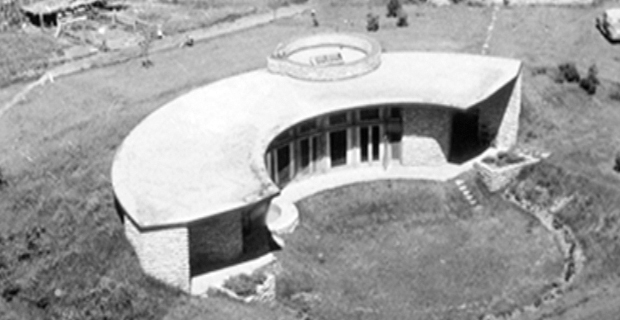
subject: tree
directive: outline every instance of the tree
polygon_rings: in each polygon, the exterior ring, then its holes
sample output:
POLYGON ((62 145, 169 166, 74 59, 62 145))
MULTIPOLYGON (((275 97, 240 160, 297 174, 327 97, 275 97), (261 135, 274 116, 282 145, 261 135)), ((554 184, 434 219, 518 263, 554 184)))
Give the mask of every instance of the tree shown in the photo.
POLYGON ((402 9, 402 4, 401 6, 400 0, 389 0, 387 4, 387 18, 392 17, 397 18, 399 17, 399 13, 402 9))
POLYGON ((407 22, 408 16, 408 15, 405 11, 401 9, 398 14, 397 24, 396 22, 397 27, 407 27, 408 25, 408 20, 407 22))
POLYGON ((379 30, 379 16, 372 13, 368 13, 367 16, 367 23, 366 28, 368 32, 375 32, 379 30))

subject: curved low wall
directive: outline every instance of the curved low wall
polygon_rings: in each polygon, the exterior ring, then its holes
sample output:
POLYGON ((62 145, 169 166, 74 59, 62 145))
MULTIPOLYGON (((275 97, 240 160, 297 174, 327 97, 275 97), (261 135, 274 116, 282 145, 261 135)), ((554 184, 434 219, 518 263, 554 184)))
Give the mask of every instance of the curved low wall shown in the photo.
POLYGON ((381 47, 377 41, 369 37, 359 34, 345 34, 332 33, 328 34, 320 34, 292 39, 279 45, 274 52, 267 60, 267 69, 272 72, 287 75, 299 79, 317 81, 332 81, 345 79, 363 75, 372 71, 378 68, 381 62, 381 47), (348 63, 346 62, 340 65, 325 65, 323 66, 299 63, 290 59, 291 55, 302 50, 317 48, 328 46, 333 46, 346 47, 363 52, 365 57, 348 63))

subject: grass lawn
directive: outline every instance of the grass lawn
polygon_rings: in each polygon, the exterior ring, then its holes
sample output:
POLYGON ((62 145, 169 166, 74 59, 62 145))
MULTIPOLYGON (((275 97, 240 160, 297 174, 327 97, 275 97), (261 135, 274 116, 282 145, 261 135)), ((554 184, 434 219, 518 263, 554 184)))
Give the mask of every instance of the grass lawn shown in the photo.
POLYGON ((459 198, 458 191, 450 184, 421 181, 381 181, 349 186, 316 195, 299 202, 301 225, 297 231, 285 239, 287 246, 278 256, 284 269, 278 280, 278 298, 317 319, 477 319, 481 314, 504 312, 514 307, 533 303, 562 274, 563 258, 550 233, 530 216, 506 204, 473 212, 459 198))
POLYGON ((28 34, 21 32, 2 32, 0 35, 0 88, 7 86, 13 82, 33 77, 47 69, 49 64, 48 60, 55 56, 57 50, 61 50, 62 46, 56 42, 52 36, 41 34, 28 34))

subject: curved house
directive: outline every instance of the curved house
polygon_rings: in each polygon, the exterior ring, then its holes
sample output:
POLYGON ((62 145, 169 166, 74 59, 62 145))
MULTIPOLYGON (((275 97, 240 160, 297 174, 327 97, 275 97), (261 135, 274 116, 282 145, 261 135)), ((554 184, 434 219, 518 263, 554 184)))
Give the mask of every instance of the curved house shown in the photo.
POLYGON ((269 59, 269 68, 249 72, 218 81, 184 95, 152 113, 130 133, 117 152, 112 169, 112 182, 119 212, 123 218, 127 237, 134 247, 144 270, 155 277, 190 292, 193 277, 233 264, 252 252, 261 238, 270 204, 285 186, 308 177, 339 170, 374 166, 378 168, 443 166, 468 161, 489 147, 507 149, 516 143, 520 105, 520 62, 510 59, 450 53, 422 52, 398 52, 381 54, 375 41, 364 36, 336 34, 297 39, 280 46, 269 59))

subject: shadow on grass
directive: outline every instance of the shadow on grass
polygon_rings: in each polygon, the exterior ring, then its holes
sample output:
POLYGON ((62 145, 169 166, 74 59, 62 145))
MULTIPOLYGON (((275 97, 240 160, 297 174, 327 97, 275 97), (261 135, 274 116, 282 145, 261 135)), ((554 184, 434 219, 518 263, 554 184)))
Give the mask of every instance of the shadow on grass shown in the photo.
POLYGON ((191 272, 192 277, 197 276, 241 263, 253 260, 272 252, 281 250, 281 247, 273 240, 271 232, 265 226, 254 229, 252 232, 244 235, 243 253, 235 259, 226 261, 211 261, 207 255, 198 256, 192 259, 191 272))

